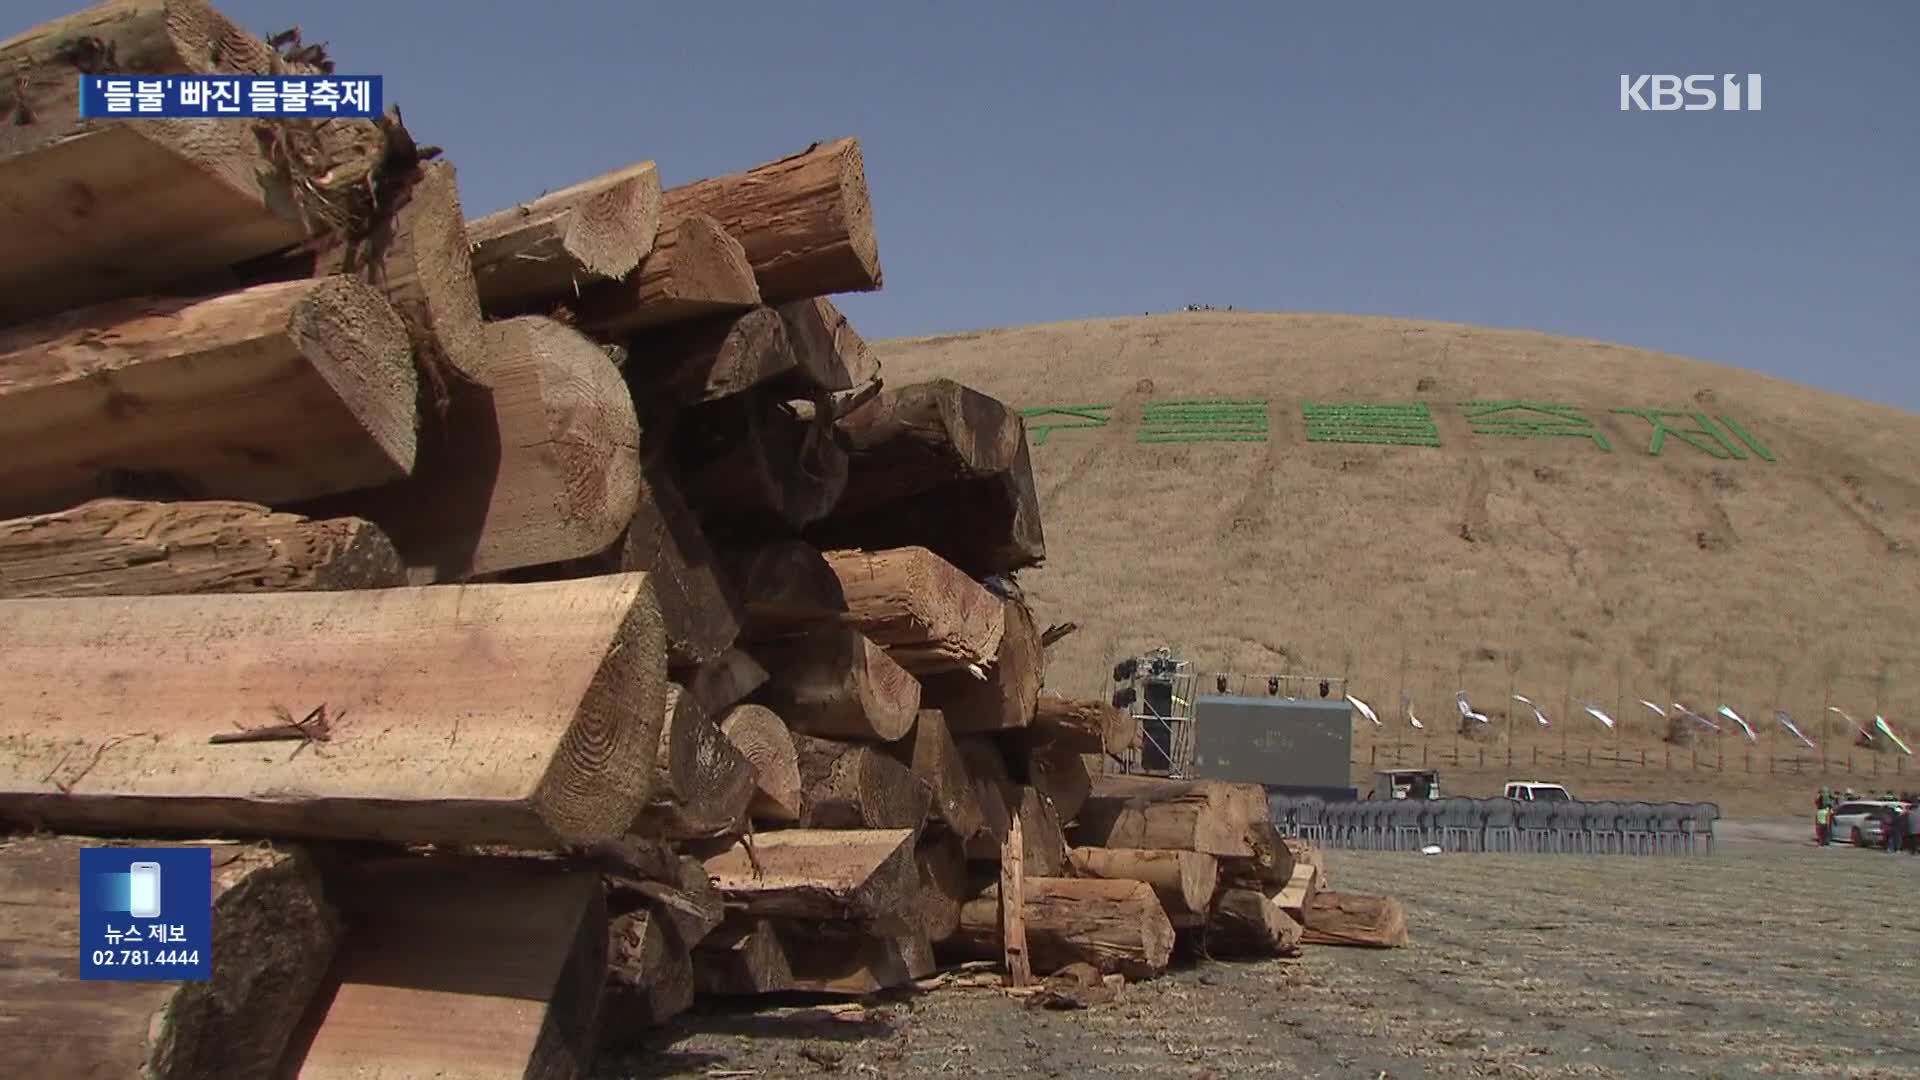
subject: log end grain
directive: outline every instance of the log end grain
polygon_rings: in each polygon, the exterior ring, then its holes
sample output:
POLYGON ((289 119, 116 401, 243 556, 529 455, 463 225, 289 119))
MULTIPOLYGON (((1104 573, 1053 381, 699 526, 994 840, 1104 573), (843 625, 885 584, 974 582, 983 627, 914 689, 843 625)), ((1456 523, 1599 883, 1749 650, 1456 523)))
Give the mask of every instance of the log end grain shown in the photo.
POLYGON ((416 369, 406 327, 394 309, 373 290, 346 277, 334 277, 314 286, 290 314, 288 332, 298 349, 363 426, 368 437, 393 461, 399 476, 412 472, 416 456, 418 427, 416 369))
POLYGON ((800 772, 793 738, 778 715, 764 706, 749 704, 734 707, 725 714, 720 724, 721 733, 745 758, 752 772, 756 790, 748 812, 754 819, 778 823, 792 823, 800 820, 802 804, 800 772))

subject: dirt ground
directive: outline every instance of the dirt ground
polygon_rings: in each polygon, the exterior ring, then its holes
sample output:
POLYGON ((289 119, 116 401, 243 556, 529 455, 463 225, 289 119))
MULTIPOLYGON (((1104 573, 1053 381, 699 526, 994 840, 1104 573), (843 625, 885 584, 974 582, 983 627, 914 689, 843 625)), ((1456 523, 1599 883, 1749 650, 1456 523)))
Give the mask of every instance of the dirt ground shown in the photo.
POLYGON ((660 1034, 647 1051, 605 1060, 598 1077, 700 1077, 715 1080, 824 1076, 1153 1077, 1550 1077, 1739 1076, 1920 1077, 1920 858, 1809 846, 1800 823, 1729 823, 1715 857, 1667 858, 1330 853, 1334 887, 1396 893, 1408 904, 1414 944, 1397 952, 1313 949, 1297 960, 1203 964, 1128 988, 1116 1002, 1076 1013, 1032 1009, 991 989, 950 989, 877 1005, 865 1024, 793 1019, 793 1009, 695 1013, 660 1034))

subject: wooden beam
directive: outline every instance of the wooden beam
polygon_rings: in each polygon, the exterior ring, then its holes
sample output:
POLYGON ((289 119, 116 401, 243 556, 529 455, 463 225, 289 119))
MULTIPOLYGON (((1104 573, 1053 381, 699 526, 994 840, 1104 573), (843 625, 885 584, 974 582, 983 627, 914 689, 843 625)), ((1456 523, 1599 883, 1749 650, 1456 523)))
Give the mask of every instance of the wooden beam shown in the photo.
POLYGON ((1322 891, 1315 894, 1305 912, 1305 929, 1302 939, 1306 945, 1339 945, 1384 948, 1404 947, 1409 941, 1406 912, 1400 902, 1394 897, 1322 891))
POLYGON ((998 899, 1003 964, 1007 972, 1008 984, 1014 987, 1024 987, 1032 982, 1032 973, 1024 920, 1025 891, 1024 830, 1022 817, 1017 811, 1011 818, 1007 839, 1000 845, 998 899))
MULTIPOLYGON (((985 819, 976 790, 963 759, 941 713, 922 709, 910 731, 899 740, 885 744, 885 750, 907 766, 931 792, 931 815, 961 839, 971 838, 985 827, 985 819)), ((934 935, 936 942, 943 935, 934 935)))
POLYGON ((738 313, 678 324, 631 339, 625 373, 637 399, 678 405, 718 400, 760 386, 793 387, 801 374, 782 319, 773 309, 761 307, 738 313))
POLYGON ((0 1073, 9 1076, 148 1076, 160 1080, 271 1075, 325 977, 341 935, 340 917, 324 896, 319 876, 302 850, 254 844, 214 844, 211 979, 199 982, 81 981, 74 976, 81 943, 77 887, 82 847, 135 843, 156 847, 153 841, 115 841, 36 835, 0 840, 0 936, 7 956, 0 978, 0 1073))
MULTIPOLYGON (((1075 878, 1025 877, 1025 901, 1021 909, 1033 971, 1048 974, 1074 962, 1087 962, 1103 973, 1119 973, 1132 979, 1149 977, 1165 969, 1171 955, 1175 933, 1151 887, 1141 882, 1075 878)), ((957 955, 996 960, 1003 959, 999 911, 999 889, 996 885, 963 905, 960 929, 947 944, 957 955)))
POLYGON ((1290 879, 1273 897, 1274 901, 1296 921, 1304 925, 1310 905, 1320 889, 1316 879, 1316 868, 1308 863, 1295 861, 1290 879))
POLYGON ((982 829, 969 840, 991 838, 993 844, 1003 840, 1008 832, 1012 815, 1021 800, 1020 792, 1010 777, 1002 751, 993 740, 985 736, 956 737, 955 744, 965 768, 982 816, 982 829))
POLYGON ((1302 938, 1302 927, 1258 889, 1224 888, 1215 897, 1207 919, 1205 941, 1208 952, 1214 956, 1275 957, 1297 954, 1302 938))
POLYGON ((748 640, 767 640, 826 622, 840 622, 848 609, 841 583, 820 551, 802 540, 774 540, 728 551, 722 557, 726 577, 744 607, 745 621, 741 634, 748 640))
POLYGON ((1027 762, 1027 773, 1034 787, 1048 798, 1062 824, 1072 822, 1091 793, 1092 779, 1085 758, 1074 752, 1056 752, 1029 755, 1027 762))
POLYGON ((1032 720, 1044 672, 1045 654, 1037 627, 1024 603, 1000 599, 1003 628, 991 666, 986 668, 984 680, 967 670, 928 675, 922 678, 926 705, 943 710, 951 729, 958 734, 995 733, 1026 728, 1032 720))
POLYGON ((743 829, 755 790, 754 773, 745 756, 724 736, 700 697, 674 683, 669 685, 667 714, 654 767, 654 780, 650 802, 634 822, 634 833, 682 840, 729 835, 743 829))
POLYGON ((332 995, 323 999, 309 1046, 289 1057, 287 1074, 314 1080, 380 1075, 573 1078, 591 1069, 599 1028, 608 958, 608 915, 598 873, 515 866, 512 861, 414 857, 380 859, 329 880, 330 890, 346 908, 351 931, 339 957, 332 995))
POLYGON ((100 300, 153 292, 298 243, 330 226, 309 182, 323 180, 332 191, 365 188, 387 152, 379 128, 368 120, 238 122, 228 119, 81 120, 77 100, 80 74, 264 74, 286 68, 263 39, 243 31, 199 0, 105 3, 32 28, 1 43, 0 141, 0 235, 8 239, 7 256, 0 260, 0 324, 100 300), (282 166, 297 158, 298 178, 282 166), (275 152, 290 145, 300 148, 295 156, 275 152))
POLYGON ((1067 853, 1074 876, 1112 880, 1130 880, 1146 882, 1151 887, 1170 916, 1206 916, 1216 890, 1218 875, 1216 860, 1212 856, 1190 851, 1075 847, 1067 853))
POLYGON ((798 758, 793 737, 777 714, 763 706, 746 703, 726 711, 720 725, 720 732, 746 760, 753 776, 754 791, 747 810, 754 820, 783 824, 795 823, 802 818, 803 804, 798 758))
POLYGON ((1191 850, 1219 856, 1247 856, 1253 853, 1245 835, 1246 820, 1216 787, 1202 784, 1176 785, 1163 792, 1111 793, 1110 776, 1094 777, 1094 793, 1082 807, 1073 830, 1073 842, 1080 846, 1191 850))
POLYGON ((904 930, 914 922, 913 899, 918 887, 913 852, 914 830, 828 830, 790 829, 753 835, 705 861, 706 869, 727 902, 748 914, 764 917, 849 921, 904 930))
POLYGON ((651 252, 660 226, 661 187, 654 162, 642 161, 543 195, 531 201, 468 222, 466 228, 472 251, 474 276, 483 309, 494 315, 545 313, 555 304, 573 301, 583 289, 597 282, 617 282, 633 272, 651 252))
POLYGON ((837 511, 849 515, 884 508, 912 496, 945 489, 959 482, 989 479, 1013 469, 1024 441, 1024 423, 1018 411, 993 398, 946 378, 888 388, 838 421, 836 426, 848 442, 850 479, 837 511))
POLYGON ((34 704, 0 713, 0 818, 86 832, 139 826, 143 832, 360 838, 403 843, 495 843, 540 848, 618 838, 646 800, 665 707, 664 639, 643 574, 545 584, 274 594, 0 600, 0 633, 9 657, 0 670, 0 699, 34 704), (212 743, 208 740, 303 718, 323 706, 329 739, 309 749, 300 741, 212 743))
POLYGON ((0 513, 53 511, 94 494, 117 473, 137 473, 192 497, 282 502, 384 483, 413 470, 416 450, 416 383, 405 327, 377 293, 348 279, 333 278, 265 285, 207 299, 120 301, 60 314, 0 334, 0 513))
POLYGON ((809 993, 861 997, 905 985, 933 973, 934 959, 930 943, 917 927, 884 930, 855 926, 787 925, 783 931, 784 946, 793 975, 792 989, 809 993))
POLYGON ((719 717, 754 693, 768 681, 769 675, 761 665, 742 649, 730 648, 713 660, 697 665, 689 678, 688 689, 697 696, 710 716, 719 717))
POLYGON ((693 213, 709 214, 739 240, 752 266, 765 302, 776 303, 834 293, 876 290, 881 286, 882 278, 861 151, 857 138, 814 144, 803 152, 741 172, 708 179, 666 191, 663 210, 670 217, 693 213))
POLYGON ((689 944, 659 911, 645 908, 615 915, 608 926, 608 998, 606 1012, 606 1042, 616 1046, 631 1043, 648 1028, 661 1025, 691 1006, 695 989, 695 973, 689 944))
POLYGON ((693 952, 695 984, 700 993, 715 995, 755 995, 792 989, 794 980, 785 946, 771 920, 739 916, 729 920, 700 942, 693 952))
POLYGON ((920 708, 920 682, 885 655, 880 647, 851 627, 824 627, 801 636, 755 645, 754 653, 771 675, 765 698, 794 731, 819 736, 888 742, 901 738, 911 729, 920 708))
POLYGON ((743 247, 711 216, 696 213, 663 223, 653 249, 636 272, 625 279, 584 288, 574 307, 578 326, 599 338, 619 338, 658 327, 746 310, 761 304, 761 295, 743 247))
MULTIPOLYGON (((1023 864, 1033 875, 1044 877, 1057 877, 1067 873, 1067 842, 1053 803, 1031 786, 1021 785, 1014 790, 1011 816, 1022 820, 1023 864)), ((996 844, 990 833, 975 835, 966 845, 969 858, 978 861, 988 861, 1002 856, 1004 843, 996 844)))
POLYGON ((779 305, 778 310, 784 322, 800 368, 813 373, 816 384, 835 392, 836 417, 850 410, 840 404, 869 386, 877 393, 880 376, 880 364, 876 354, 829 297, 818 296, 779 305))
POLYGON ((908 767, 875 746, 797 735, 793 736, 801 782, 801 825, 811 828, 918 829, 927 819, 931 796, 929 789, 908 767))
POLYGON ((1005 610, 1001 599, 923 546, 875 551, 836 551, 825 554, 847 601, 850 622, 887 651, 889 656, 916 676, 964 670, 994 663, 1005 626, 1005 610))
POLYGON ((242 502, 151 502, 101 498, 57 513, 0 521, 0 598, 333 590, 388 587, 405 584, 405 569, 390 540, 372 523, 356 518, 313 520, 242 502))
POLYGON ((956 835, 948 829, 929 829, 922 833, 916 844, 915 856, 919 887, 917 909, 921 917, 921 928, 931 943, 937 944, 950 938, 958 929, 960 907, 967 897, 968 877, 964 846, 956 835))
POLYGON ((430 414, 419 463, 412 477, 380 489, 302 507, 310 513, 354 513, 375 521, 389 534, 420 582, 446 582, 593 555, 609 548, 636 517, 640 494, 639 425, 626 387, 602 350, 578 332, 551 319, 529 316, 487 323, 483 328, 488 382, 456 385, 447 414, 430 414))
POLYGON ((806 420, 773 388, 751 390, 687 409, 678 418, 674 455, 683 492, 708 522, 755 536, 793 534, 825 516, 837 502, 846 482, 846 455, 832 433, 831 423, 818 414, 806 420))
POLYGON ((1037 697, 1033 723, 1021 735, 1022 741, 1033 751, 1064 751, 1087 754, 1122 754, 1137 742, 1137 725, 1126 712, 1107 701, 1094 699, 1078 700, 1043 694, 1037 697))

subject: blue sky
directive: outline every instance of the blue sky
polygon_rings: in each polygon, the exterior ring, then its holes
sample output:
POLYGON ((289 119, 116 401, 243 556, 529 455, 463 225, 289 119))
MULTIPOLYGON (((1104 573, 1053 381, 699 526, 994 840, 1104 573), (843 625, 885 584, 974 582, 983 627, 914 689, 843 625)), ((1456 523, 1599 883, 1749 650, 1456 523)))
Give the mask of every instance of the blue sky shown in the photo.
MULTIPOLYGON (((887 288, 842 304, 868 336, 882 337, 1216 304, 1246 309, 1363 312, 1530 328, 1677 351, 1912 409, 1920 408, 1913 316, 1920 301, 1920 4, 1891 0, 1854 3, 1000 3, 653 4, 554 0, 536 5, 385 0, 223 0, 217 6, 258 32, 302 24, 309 41, 328 40, 343 72, 382 74, 412 129, 456 162, 469 214, 483 213, 640 158, 655 158, 668 185, 747 167, 829 137, 860 136, 871 184, 887 288), (1619 74, 1762 73, 1763 112, 1620 113, 1619 74)), ((71 9, 57 0, 13 0, 7 22, 24 25, 71 9)))

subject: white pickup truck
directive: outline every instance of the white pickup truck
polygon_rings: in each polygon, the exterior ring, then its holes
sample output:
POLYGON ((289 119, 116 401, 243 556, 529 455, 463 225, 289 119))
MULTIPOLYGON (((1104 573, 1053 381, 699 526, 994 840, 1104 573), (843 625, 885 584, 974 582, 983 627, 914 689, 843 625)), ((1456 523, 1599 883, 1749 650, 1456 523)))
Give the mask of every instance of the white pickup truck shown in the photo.
POLYGON ((1518 801, 1539 801, 1560 802, 1573 801, 1573 797, 1563 785, 1536 781, 1510 781, 1505 784, 1504 797, 1518 801))

